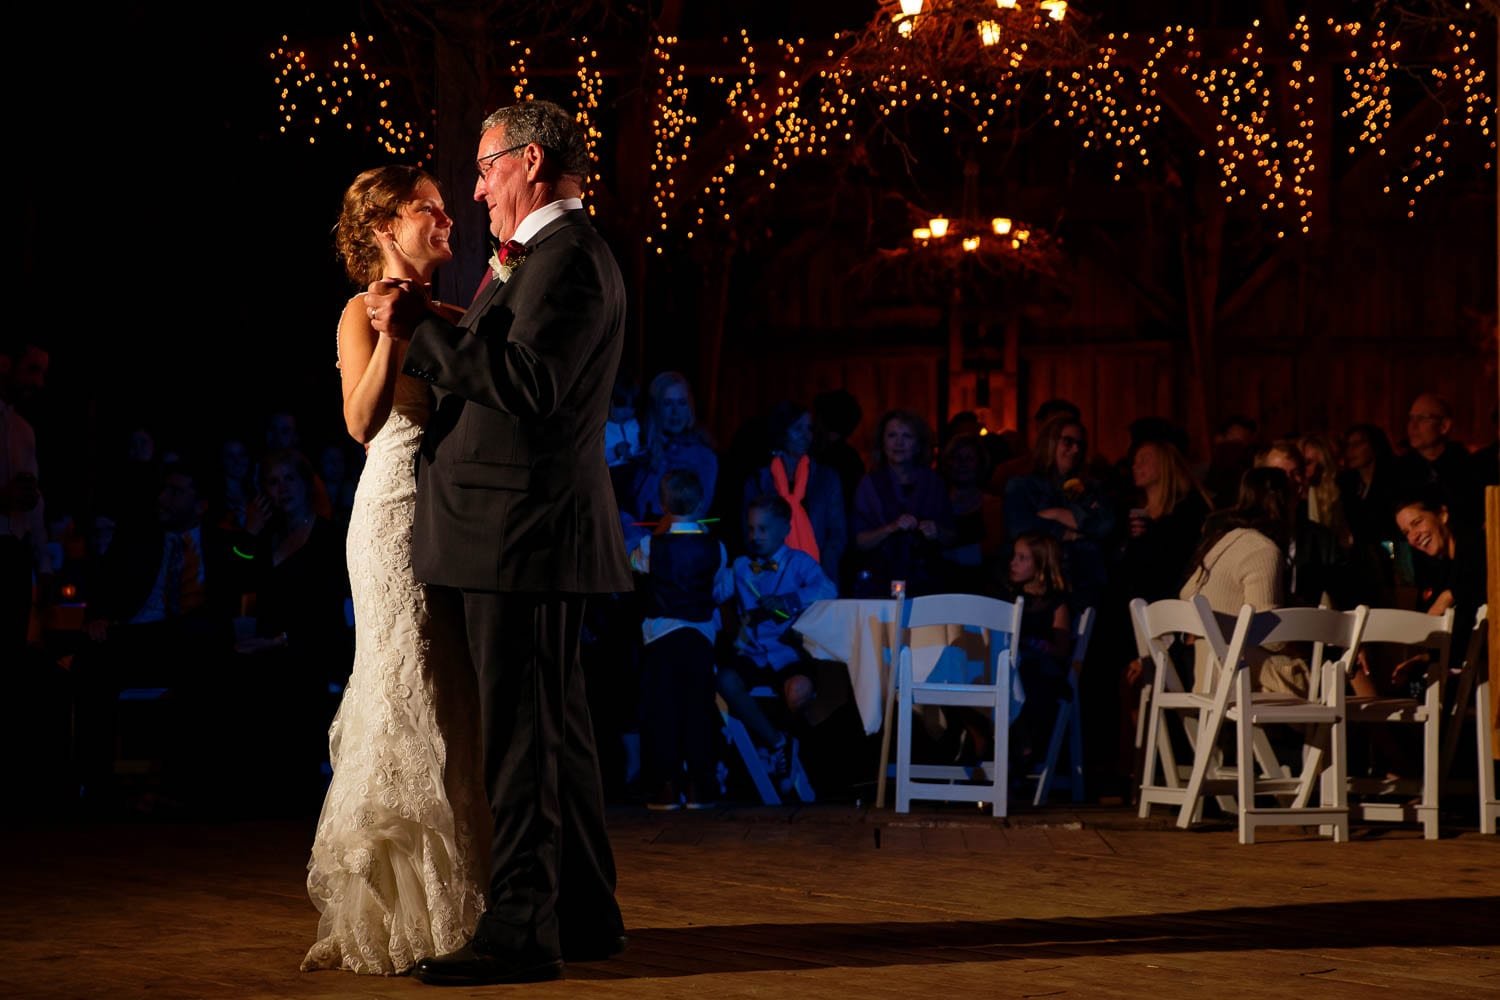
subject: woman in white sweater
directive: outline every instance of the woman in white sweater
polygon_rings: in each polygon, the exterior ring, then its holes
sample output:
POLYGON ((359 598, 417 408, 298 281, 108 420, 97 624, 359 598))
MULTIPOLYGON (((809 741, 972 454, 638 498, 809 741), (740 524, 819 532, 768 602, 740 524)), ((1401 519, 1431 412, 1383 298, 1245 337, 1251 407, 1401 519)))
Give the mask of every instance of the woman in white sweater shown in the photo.
MULTIPOLYGON (((1235 507, 1211 515, 1205 524, 1204 534, 1179 597, 1186 600, 1202 593, 1216 612, 1233 616, 1247 603, 1258 612, 1279 606, 1283 598, 1287 543, 1291 536, 1296 499, 1289 478, 1281 468, 1261 467, 1245 472, 1235 507)), ((1254 684, 1258 690, 1285 691, 1303 694, 1308 690, 1307 664, 1300 659, 1256 649, 1247 654, 1254 684)), ((1207 648, 1195 648, 1194 691, 1208 691, 1212 688, 1207 648)))

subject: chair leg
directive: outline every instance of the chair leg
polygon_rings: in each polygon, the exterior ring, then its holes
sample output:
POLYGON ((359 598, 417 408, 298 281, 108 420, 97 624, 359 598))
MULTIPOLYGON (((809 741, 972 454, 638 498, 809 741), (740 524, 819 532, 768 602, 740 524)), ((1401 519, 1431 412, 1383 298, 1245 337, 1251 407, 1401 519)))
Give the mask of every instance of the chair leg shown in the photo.
POLYGON ((913 703, 910 685, 902 682, 899 686, 898 705, 894 724, 899 730, 895 736, 897 744, 896 786, 895 812, 910 813, 911 791, 911 752, 913 703))
POLYGON ((1008 814, 1009 763, 1010 676, 996 678, 997 695, 994 711, 994 763, 993 816, 1004 817, 1008 814))
POLYGON ((1349 726, 1347 718, 1339 718, 1328 728, 1329 738, 1329 755, 1330 759, 1328 771, 1332 773, 1330 796, 1322 798, 1319 804, 1328 804, 1341 810, 1340 815, 1332 822, 1334 843, 1344 843, 1350 839, 1350 821, 1347 764, 1347 745, 1349 726))
POLYGON ((1249 702, 1247 697, 1242 704, 1236 728, 1237 738, 1237 773, 1239 842, 1245 845, 1254 844, 1254 825, 1252 812, 1255 804, 1255 766, 1253 760, 1253 725, 1249 718, 1249 702))
POLYGON ((1497 799, 1494 769, 1495 763, 1490 724, 1492 716, 1491 700, 1492 692, 1487 678, 1480 678, 1474 692, 1477 760, 1477 786, 1479 798, 1480 832, 1484 834, 1500 833, 1500 804, 1497 799))
POLYGON ((733 743, 764 805, 780 805, 781 800, 773 782, 767 774, 747 730, 739 720, 725 711, 720 711, 724 724, 724 733, 729 742, 733 743))
POLYGON ((1171 752, 1170 739, 1164 728, 1165 723, 1157 700, 1152 699, 1149 710, 1150 717, 1146 734, 1146 745, 1141 784, 1143 792, 1138 810, 1139 818, 1148 818, 1151 806, 1149 799, 1144 793, 1146 789, 1156 787, 1155 778, 1159 755, 1165 785, 1170 786, 1175 785, 1175 761, 1171 752))
POLYGON ((1441 750, 1439 728, 1441 713, 1423 723, 1423 773, 1421 799, 1417 811, 1423 830, 1424 839, 1435 840, 1439 838, 1439 805, 1441 750))
POLYGON ((1188 828, 1197 816, 1201 807, 1202 791, 1219 728, 1219 717, 1215 709, 1209 707, 1201 712, 1198 726, 1193 765, 1182 803, 1180 805, 1176 825, 1183 829, 1188 828))
POLYGON ((1084 801, 1084 774, 1081 717, 1081 706, 1075 693, 1069 718, 1070 783, 1071 801, 1078 803, 1084 801))
POLYGON ((880 760, 877 782, 876 808, 881 809, 885 806, 891 745, 895 712, 897 665, 892 663, 885 692, 885 703, 880 760))
POLYGON ((1059 706, 1050 738, 1047 753, 1039 776, 1032 805, 1040 806, 1048 799, 1054 779, 1059 754, 1063 738, 1071 717, 1071 704, 1063 701, 1059 706))

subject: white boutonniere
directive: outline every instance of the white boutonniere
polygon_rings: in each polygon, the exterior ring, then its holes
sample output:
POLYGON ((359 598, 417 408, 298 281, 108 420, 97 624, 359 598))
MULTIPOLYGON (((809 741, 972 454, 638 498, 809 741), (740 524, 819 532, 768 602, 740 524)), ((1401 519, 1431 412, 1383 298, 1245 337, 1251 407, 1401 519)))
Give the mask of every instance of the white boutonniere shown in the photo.
POLYGON ((528 251, 527 247, 523 244, 513 240, 507 240, 500 245, 490 259, 490 267, 496 278, 503 283, 509 279, 516 268, 523 263, 528 251))

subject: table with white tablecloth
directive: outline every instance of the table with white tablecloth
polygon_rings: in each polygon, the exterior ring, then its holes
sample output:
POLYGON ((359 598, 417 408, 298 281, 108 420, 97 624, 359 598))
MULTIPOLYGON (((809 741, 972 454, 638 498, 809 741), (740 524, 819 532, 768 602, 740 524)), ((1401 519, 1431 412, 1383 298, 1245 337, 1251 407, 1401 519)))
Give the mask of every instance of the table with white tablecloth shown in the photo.
MULTIPOLYGON (((854 699, 867 734, 878 732, 882 724, 897 634, 899 601, 892 599, 836 599, 813 602, 791 626, 801 637, 806 650, 816 658, 843 662, 847 666, 854 699)), ((912 630, 912 673, 917 681, 937 680, 966 684, 991 680, 994 655, 982 631, 953 626, 932 626, 912 630)), ((1013 721, 1025 697, 1016 671, 1011 670, 1011 715, 1013 721)))

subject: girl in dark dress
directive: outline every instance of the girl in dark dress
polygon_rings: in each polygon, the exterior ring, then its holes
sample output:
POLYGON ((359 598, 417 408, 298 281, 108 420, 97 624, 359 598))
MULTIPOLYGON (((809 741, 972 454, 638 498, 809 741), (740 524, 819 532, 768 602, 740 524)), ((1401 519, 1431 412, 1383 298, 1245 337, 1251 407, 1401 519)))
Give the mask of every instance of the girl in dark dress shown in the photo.
POLYGON ((1072 636, 1067 583, 1063 575, 1061 546, 1055 538, 1039 533, 1025 533, 1015 540, 1008 574, 1013 594, 1024 601, 1015 660, 1026 698, 1012 731, 1013 760, 1017 775, 1031 774, 1031 762, 1047 745, 1060 701, 1071 696, 1068 673, 1071 668, 1072 636))

